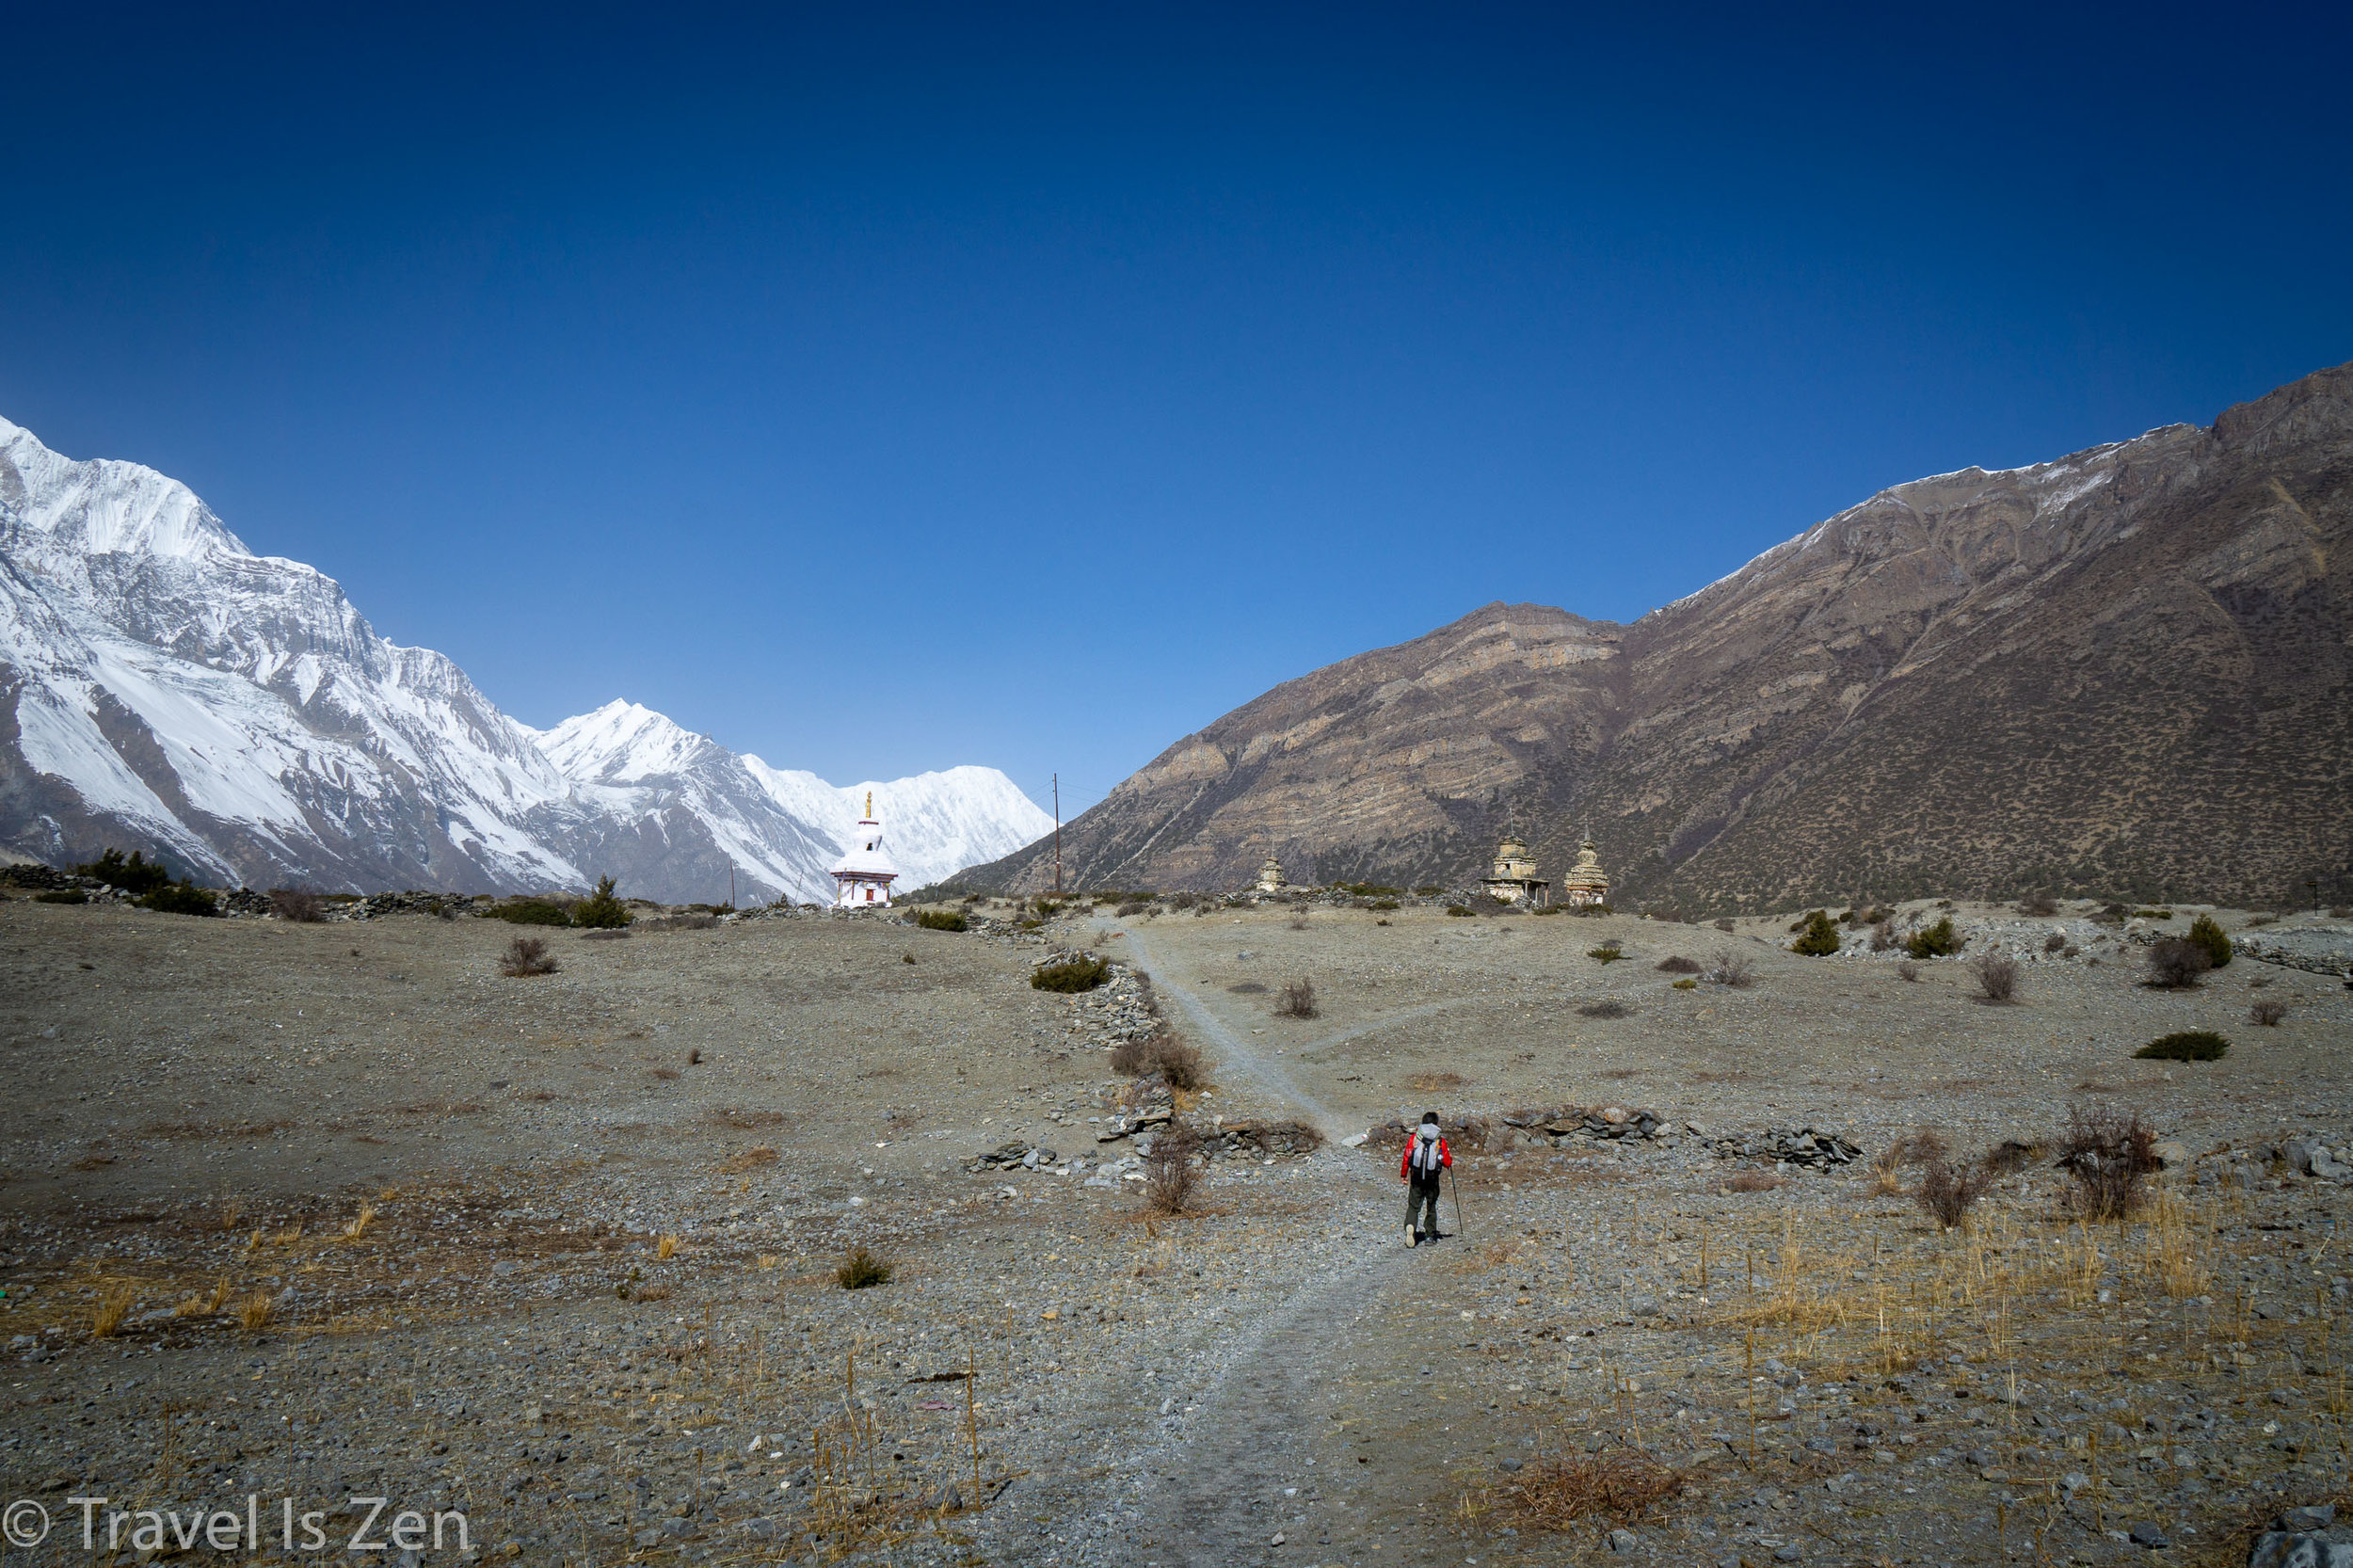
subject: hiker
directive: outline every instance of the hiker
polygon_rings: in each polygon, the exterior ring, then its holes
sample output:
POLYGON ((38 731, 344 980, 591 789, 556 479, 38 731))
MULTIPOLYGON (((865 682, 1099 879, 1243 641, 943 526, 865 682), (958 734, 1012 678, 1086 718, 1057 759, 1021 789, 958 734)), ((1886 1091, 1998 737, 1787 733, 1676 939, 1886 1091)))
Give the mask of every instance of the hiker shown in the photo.
POLYGON ((1409 1184, 1405 1224, 1407 1246, 1417 1246, 1421 1240, 1440 1239, 1439 1208, 1442 1173, 1451 1165, 1451 1153, 1441 1133, 1436 1112, 1427 1112, 1409 1141, 1401 1167, 1401 1177, 1409 1184), (1428 1221, 1426 1232, 1418 1223, 1418 1217, 1426 1212, 1428 1221))

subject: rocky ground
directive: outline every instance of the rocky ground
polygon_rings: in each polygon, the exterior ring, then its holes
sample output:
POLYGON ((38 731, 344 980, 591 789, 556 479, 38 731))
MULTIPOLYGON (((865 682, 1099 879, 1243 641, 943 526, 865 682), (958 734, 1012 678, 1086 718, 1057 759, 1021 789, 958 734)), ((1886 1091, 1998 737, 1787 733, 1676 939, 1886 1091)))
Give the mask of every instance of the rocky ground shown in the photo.
MULTIPOLYGON (((2335 974, 2242 957, 2186 992, 2140 986, 2140 938, 2186 926, 2187 908, 2112 921, 1961 906, 1961 932, 2023 955, 2016 1002, 1986 1004, 1963 959, 1790 955, 1785 919, 1726 931, 1609 917, 1455 919, 1435 908, 1064 914, 1036 931, 925 932, 871 918, 780 917, 606 937, 546 931, 558 973, 508 980, 495 965, 515 927, 397 910, 336 924, 205 920, 12 897, 0 904, 0 1043, 16 1093, 0 1114, 6 1487, 54 1516, 51 1539, 0 1561, 137 1560, 138 1531, 258 1499, 264 1561, 345 1560, 355 1496, 390 1499, 372 1529, 463 1512, 472 1554, 542 1563, 821 1561, 1094 1563, 2242 1561, 2272 1516, 2345 1491, 2348 1043, 2353 1000, 2335 974), (1134 1144, 1164 1130, 1121 1104, 1103 1046, 1150 1030, 1150 1008, 1209 1059, 1212 1086, 1168 1101, 1214 1150, 1195 1214, 1145 1214, 1134 1144), (2126 1224, 2078 1224, 2052 1154, 2070 1104, 2137 1110, 2171 1147, 2153 1201, 2126 1224), (1462 1149, 1445 1241, 1407 1251, 1389 1123, 1438 1108, 1462 1149), (1961 1232, 1940 1233, 1908 1196, 1921 1172, 1882 1157, 1927 1128, 1963 1153, 2025 1144, 1961 1232), (1538 1506, 1604 1464, 1676 1487, 1655 1504, 1545 1528, 1538 1506), (1038 960, 1084 949, 1116 960, 1112 985, 1068 997, 1026 984, 1038 960), (2218 1063, 2135 1061, 2143 1041, 2201 1027, 2234 1042, 2218 1063), (336 1534, 319 1550, 284 1549, 276 1512, 289 1496, 336 1534), (860 1243, 893 1268, 888 1284, 843 1290, 832 1272, 860 1243), (1312 980, 1318 1017, 1272 1016, 1282 984, 1312 980), (1322 1132, 1308 1143, 1216 1136, 1289 1123, 1322 1132), (1707 980, 1727 953, 1749 959, 1753 984, 1707 980)), ((2347 921, 2222 922, 2324 966, 2347 921)))

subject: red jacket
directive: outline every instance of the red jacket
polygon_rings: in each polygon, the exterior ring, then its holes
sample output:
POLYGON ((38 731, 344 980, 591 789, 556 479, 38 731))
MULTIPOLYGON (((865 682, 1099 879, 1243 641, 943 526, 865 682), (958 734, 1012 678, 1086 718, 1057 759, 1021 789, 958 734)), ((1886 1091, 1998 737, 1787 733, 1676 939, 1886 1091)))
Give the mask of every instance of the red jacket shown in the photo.
MULTIPOLYGON (((1411 1179, 1412 1174, 1411 1162, 1416 1140, 1409 1136, 1405 1150, 1401 1160, 1401 1179, 1411 1179)), ((1442 1136, 1437 1144, 1440 1168, 1450 1168, 1451 1162, 1450 1149, 1442 1136)))

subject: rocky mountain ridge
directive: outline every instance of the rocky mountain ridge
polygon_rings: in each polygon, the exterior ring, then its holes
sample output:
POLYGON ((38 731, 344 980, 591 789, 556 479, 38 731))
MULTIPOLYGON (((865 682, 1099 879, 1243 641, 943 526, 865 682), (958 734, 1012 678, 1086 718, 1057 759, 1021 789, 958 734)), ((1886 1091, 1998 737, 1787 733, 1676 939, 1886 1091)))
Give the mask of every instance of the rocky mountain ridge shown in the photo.
MULTIPOLYGON (((855 815, 848 792, 744 759, 638 706, 617 703, 539 733, 508 718, 445 656, 379 637, 333 580, 299 562, 254 554, 184 486, 137 463, 70 460, 0 419, 0 844, 55 864, 87 857, 104 845, 147 849, 208 881, 357 890, 408 887, 488 891, 584 887, 598 873, 616 874, 625 892, 677 902, 724 898, 733 868, 739 898, 821 898, 855 815)), ((968 767, 870 787, 907 808, 889 843, 911 884, 1012 849, 1050 829, 1050 820, 995 770, 968 767)))
MULTIPOLYGON (((1556 878, 1590 824, 1621 903, 1691 913, 1784 907, 1844 896, 1999 895, 2021 889, 2273 903, 2353 892, 2352 567, 2353 365, 2317 373, 2198 427, 2179 424, 2015 471, 1963 470, 1897 485, 1767 552, 1732 575, 1625 626, 1540 605, 1489 605, 1410 643, 1365 653, 1285 683, 1174 744, 1063 831, 1064 880, 1079 887, 1232 888, 1273 854, 1299 879, 1452 883, 1476 874, 1504 830, 1524 834, 1556 878)), ((974 887, 1035 888, 1051 872, 1036 846, 966 874, 974 887)))

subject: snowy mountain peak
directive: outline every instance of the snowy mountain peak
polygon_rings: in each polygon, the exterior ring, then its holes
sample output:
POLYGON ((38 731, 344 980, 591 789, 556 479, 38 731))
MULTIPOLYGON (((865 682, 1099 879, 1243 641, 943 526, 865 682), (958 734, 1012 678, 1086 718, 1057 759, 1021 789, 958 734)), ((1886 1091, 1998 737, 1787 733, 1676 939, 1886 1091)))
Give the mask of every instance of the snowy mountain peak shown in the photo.
POLYGON ((664 715, 632 702, 617 699, 592 712, 565 720, 536 736, 540 749, 565 776, 578 782, 628 783, 682 771, 717 744, 678 725, 664 715))
MULTIPOLYGON (((619 700, 538 733, 504 715, 448 658, 380 638, 330 578, 299 562, 252 554, 187 487, 140 464, 64 458, 20 426, 0 418, 0 845, 54 862, 88 859, 103 847, 142 848, 208 880, 358 890, 422 887, 474 891, 584 887, 599 872, 616 875, 623 892, 670 901, 830 896, 824 874, 851 821, 831 785, 749 760, 640 705, 619 700)), ((1017 847, 1042 814, 993 769, 962 769, 875 788, 909 791, 894 846, 925 881, 1017 847)))
POLYGON ((0 504, 10 507, 28 530, 48 541, 51 548, 88 554, 132 554, 187 559, 216 553, 244 556, 250 553, 186 486, 142 465, 111 459, 75 461, 50 450, 26 429, 0 417, 0 504))

